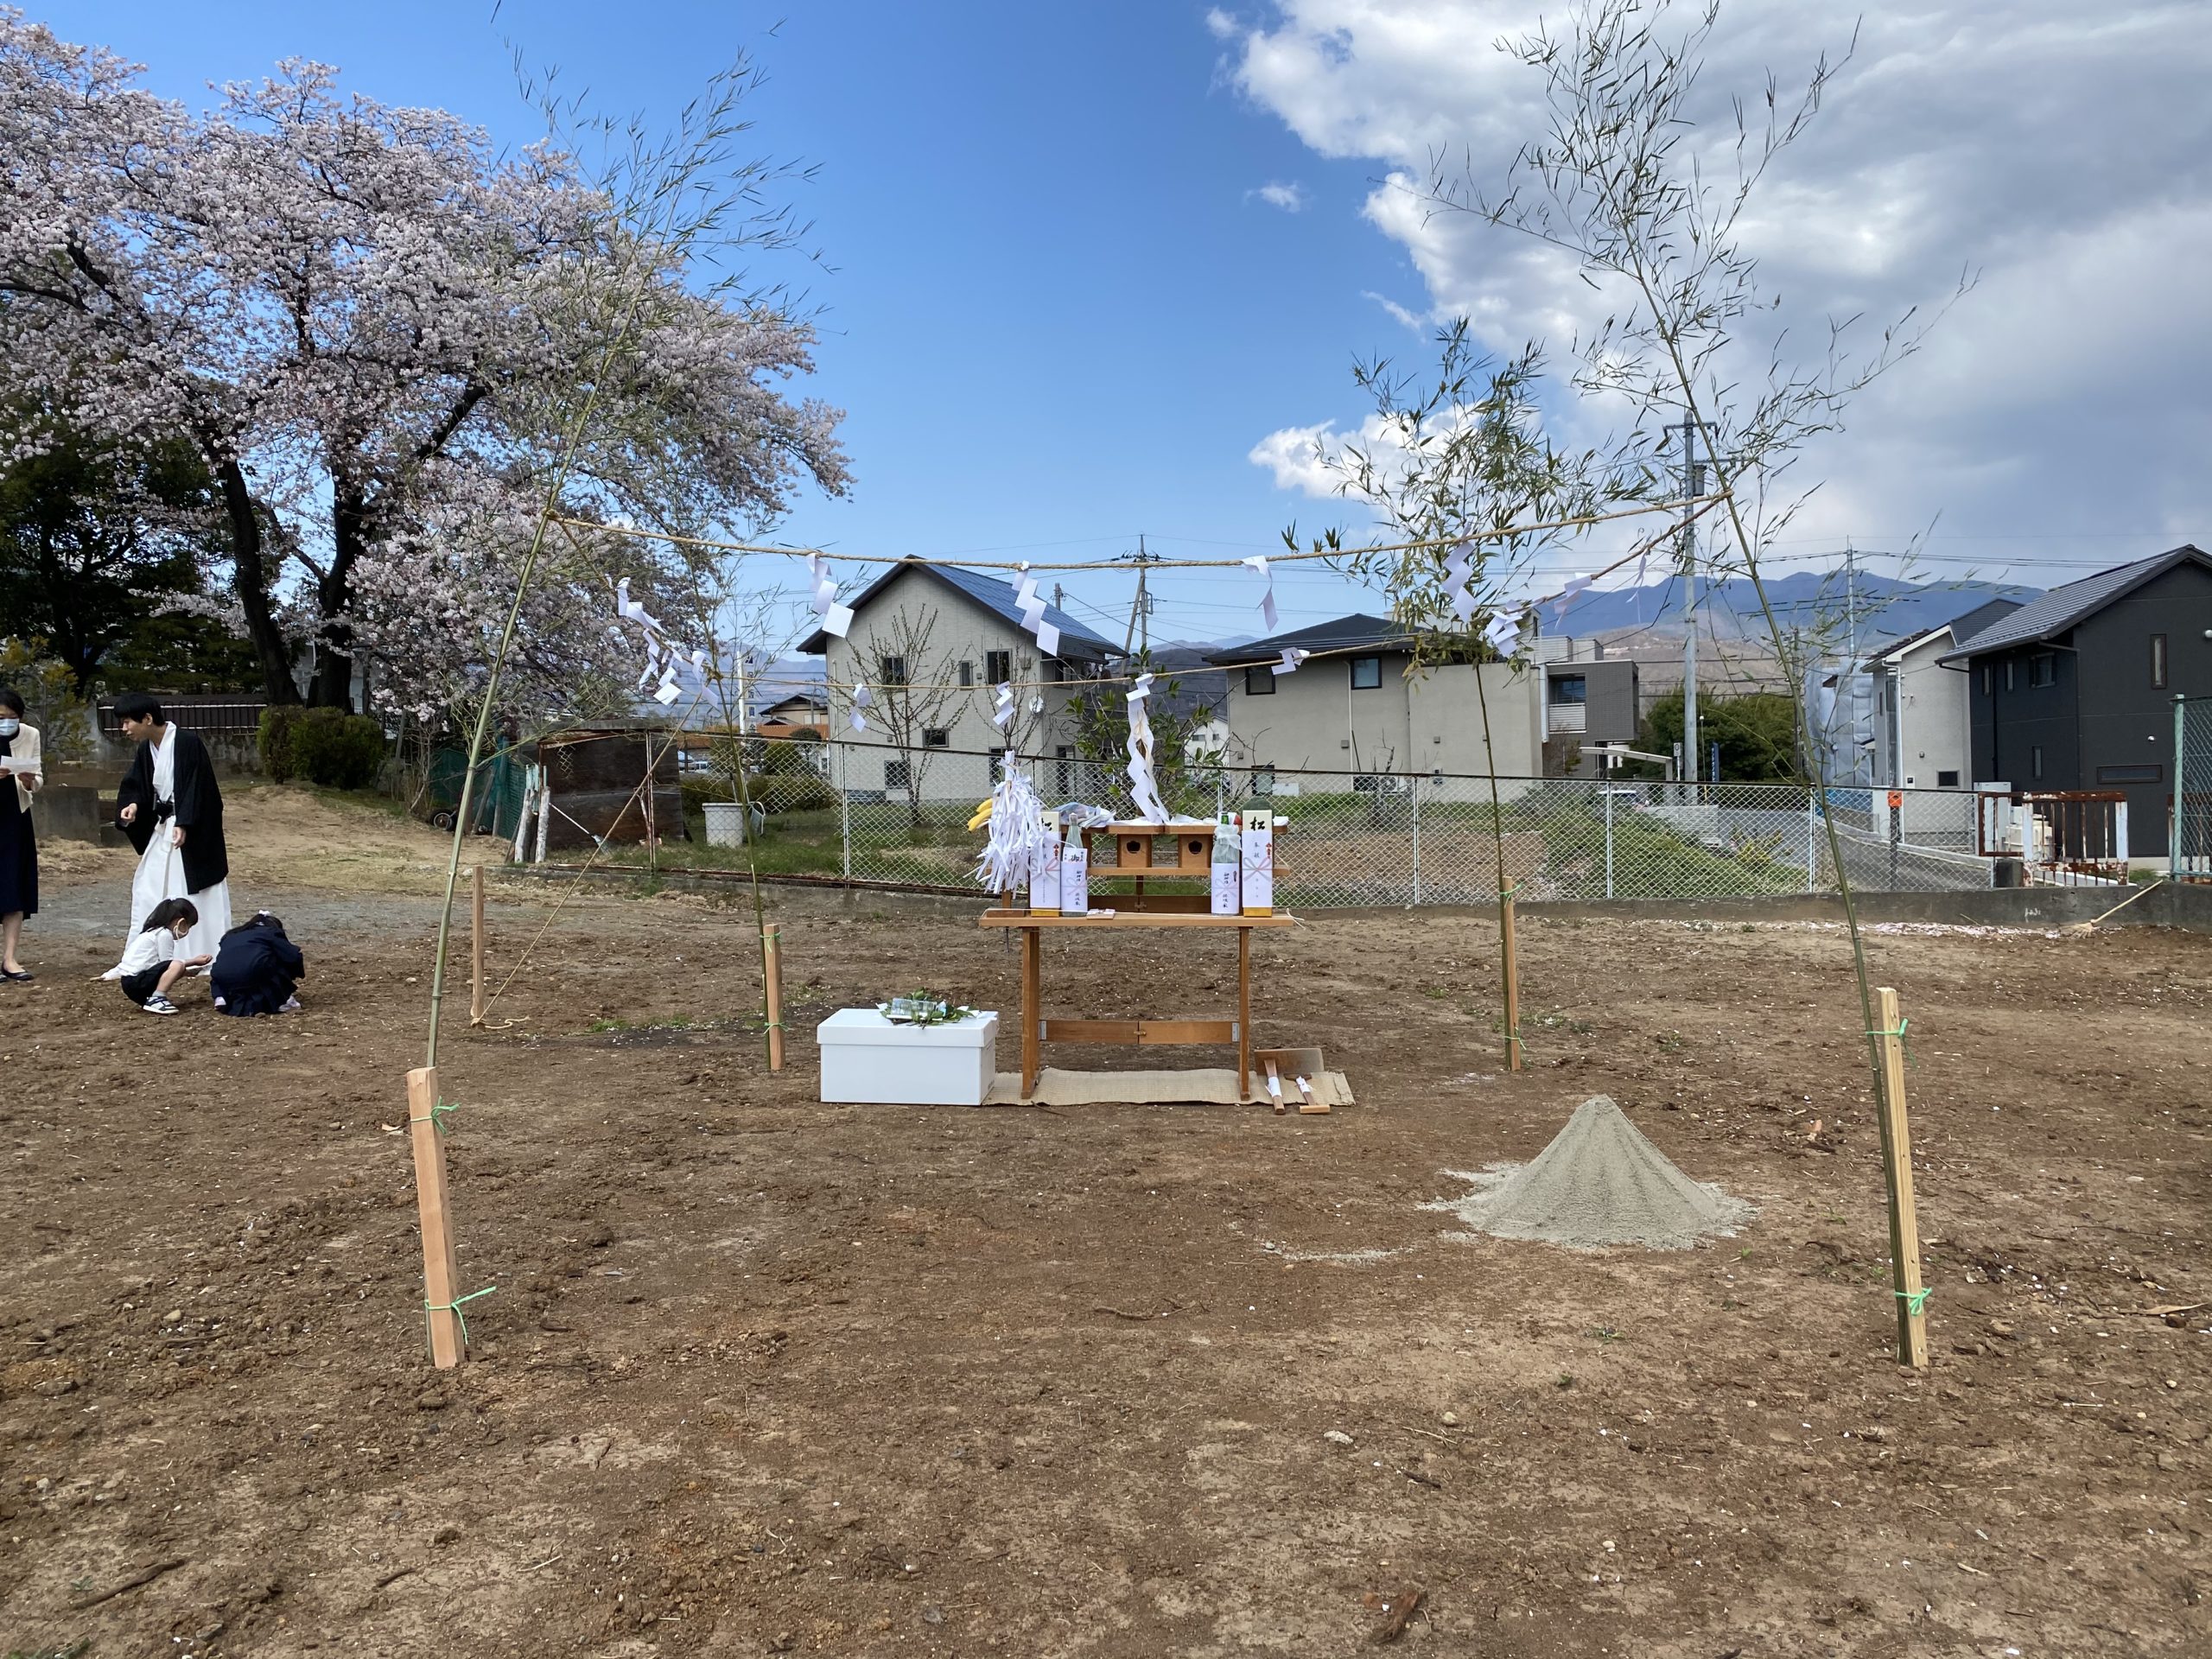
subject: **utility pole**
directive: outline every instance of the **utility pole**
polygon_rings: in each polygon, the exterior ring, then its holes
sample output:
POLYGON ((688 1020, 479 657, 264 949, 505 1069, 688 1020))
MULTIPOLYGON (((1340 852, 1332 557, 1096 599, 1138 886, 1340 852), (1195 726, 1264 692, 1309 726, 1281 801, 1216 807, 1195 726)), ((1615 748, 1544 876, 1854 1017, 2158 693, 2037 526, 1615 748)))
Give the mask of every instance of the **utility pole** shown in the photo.
POLYGON ((1133 556, 1138 570, 1138 584, 1124 645, 1124 658, 1130 655, 1132 643, 1137 639, 1141 627, 1143 650, 1148 652, 1148 621, 1151 607, 1147 590, 1146 569, 1151 559, 1146 548, 1144 537, 1141 532, 1139 550, 1133 556))
POLYGON ((1855 588, 1855 548, 1848 537, 1846 550, 1847 590, 1847 661, 1838 681, 1840 697, 1848 702, 1847 730, 1852 745, 1851 782, 1859 783, 1859 766, 1863 757, 1868 765, 1867 781, 1872 785, 1873 770, 1872 758, 1859 740, 1859 681, 1855 588))
POLYGON ((1855 592, 1855 547, 1847 537, 1846 550, 1847 589, 1847 654, 1853 671, 1858 667, 1858 644, 1855 592))
POLYGON ((1681 540, 1687 626, 1683 655, 1684 757, 1685 780, 1694 786, 1700 777, 1697 664, 1697 610, 1698 598, 1695 529, 1688 503, 1701 493, 1703 467, 1696 454, 1696 423, 1687 419, 1680 424, 1683 442, 1681 487, 1685 510, 1681 540))

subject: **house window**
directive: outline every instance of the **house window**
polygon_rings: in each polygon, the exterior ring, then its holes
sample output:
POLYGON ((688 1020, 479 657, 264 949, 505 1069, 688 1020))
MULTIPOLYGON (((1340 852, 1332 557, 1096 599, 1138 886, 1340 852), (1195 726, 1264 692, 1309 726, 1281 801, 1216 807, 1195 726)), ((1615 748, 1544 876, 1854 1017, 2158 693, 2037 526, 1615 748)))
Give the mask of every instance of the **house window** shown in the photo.
POLYGON ((1350 668, 1351 690, 1379 689, 1381 683, 1380 657, 1357 657, 1351 659, 1350 668))
POLYGON ((1255 766, 1250 775, 1250 787, 1252 794, 1263 798, 1273 797, 1275 785, 1275 770, 1273 766, 1255 766))
POLYGON ((1004 650, 987 652, 985 660, 985 678, 987 683, 995 685, 1009 682, 1012 677, 1012 652, 1004 650))
POLYGON ((2101 785, 2157 784, 2163 780, 2163 767, 2158 764, 2126 764, 2100 766, 2096 772, 2096 781, 2101 785))
POLYGON ((2150 635, 2150 663, 2151 687, 2155 690, 2166 690, 2168 685, 2168 640, 2165 633, 2150 635))
POLYGON ((1271 696, 1276 692, 1276 678, 1272 665, 1256 665, 1245 669, 1244 687, 1247 696, 1271 696))
POLYGON ((891 760, 885 763, 885 785, 886 789, 907 788, 910 781, 910 766, 906 760, 891 760))
POLYGON ((958 675, 958 684, 963 688, 972 687, 974 683, 974 664, 972 660, 963 660, 959 664, 958 675))
POLYGON ((2047 687, 2055 683, 2056 653, 2045 652, 2033 654, 2029 660, 2029 683, 2031 688, 2047 687))
POLYGON ((2040 780, 2044 775, 2044 748, 2040 746, 2033 746, 2031 749, 2031 778, 2040 780))
POLYGON ((1937 788, 1956 788, 1960 786, 1961 773, 1955 770, 1939 770, 1937 776, 1937 788))
POLYGON ((947 728, 925 728, 923 738, 924 747, 947 748, 950 745, 950 734, 947 728))
POLYGON ((1981 669, 1981 692, 1986 696, 1993 696, 1994 683, 1993 666, 1986 663, 1981 669))
POLYGON ((879 657, 879 682, 886 687, 904 687, 907 683, 907 666, 905 656, 899 654, 885 654, 879 657))
POLYGON ((1586 704, 1587 700, 1586 677, 1580 675, 1563 675, 1552 677, 1549 684, 1550 701, 1555 704, 1586 704))
POLYGON ((2015 690, 2015 663, 2009 659, 2004 664, 2004 688, 2008 693, 2015 690))
POLYGON ((1065 799, 1074 793, 1072 780, 1073 766, 1073 748, 1067 745, 1058 745, 1055 748, 1057 782, 1057 792, 1065 799))

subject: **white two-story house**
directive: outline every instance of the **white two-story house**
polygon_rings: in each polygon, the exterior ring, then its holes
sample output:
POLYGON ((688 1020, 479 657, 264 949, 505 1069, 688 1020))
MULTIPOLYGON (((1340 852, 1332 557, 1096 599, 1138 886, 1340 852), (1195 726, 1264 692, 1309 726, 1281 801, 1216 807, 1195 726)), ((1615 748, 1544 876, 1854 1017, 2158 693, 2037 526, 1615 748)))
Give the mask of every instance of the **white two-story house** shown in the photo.
POLYGON ((818 629, 798 646, 802 652, 824 656, 829 703, 829 779, 855 799, 905 799, 913 802, 980 801, 994 787, 993 759, 1011 742, 1021 753, 1062 763, 1040 768, 1039 788, 1052 799, 1078 791, 1067 701, 1087 680, 1104 672, 1116 648, 1057 607, 1046 607, 1043 619, 1060 631, 1058 653, 1042 657, 1035 637, 1023 628, 1014 586, 992 575, 909 559, 893 565, 849 601, 855 619, 843 639, 818 629), (1007 733, 993 723, 993 687, 1009 681, 1016 687, 1016 714, 1007 733), (868 700, 856 707, 857 689, 865 685, 868 700))

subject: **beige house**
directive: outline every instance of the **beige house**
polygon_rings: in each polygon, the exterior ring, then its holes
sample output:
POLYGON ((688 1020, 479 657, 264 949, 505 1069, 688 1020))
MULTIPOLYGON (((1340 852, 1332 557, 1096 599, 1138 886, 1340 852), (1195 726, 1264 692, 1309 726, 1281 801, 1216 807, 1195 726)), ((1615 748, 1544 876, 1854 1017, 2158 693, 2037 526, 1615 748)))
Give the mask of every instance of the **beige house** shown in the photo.
POLYGON ((1500 663, 1431 667, 1410 677, 1412 639, 1387 619, 1356 614, 1217 653, 1210 660, 1230 670, 1228 760, 1233 764, 1274 769, 1278 792, 1341 790, 1342 782, 1299 773, 1352 773, 1356 779, 1414 772, 1533 777, 1542 775, 1545 724, 1541 670, 1500 663), (1314 653, 1294 672, 1274 672, 1286 647, 1314 653), (1485 744, 1483 706, 1487 702, 1489 741, 1485 744))
POLYGON ((908 560, 894 564, 849 602, 855 616, 844 639, 817 630, 798 649, 827 659, 830 781, 856 799, 976 802, 994 786, 993 758, 1011 742, 1023 753, 1061 760, 1065 778, 1046 765, 1039 784, 1050 798, 1076 791, 1068 700, 1089 679, 1104 672, 1114 647, 1058 607, 1047 606, 1043 620, 1060 630, 1058 652, 1041 656, 1036 638, 1023 628, 1013 585, 983 574, 908 560), (994 687, 1013 682, 1017 710, 1007 731, 993 723, 994 687), (866 685, 868 702, 855 710, 855 688, 866 685), (853 729, 855 711, 864 729, 853 729))
POLYGON ((1461 779, 1597 774, 1597 745, 1628 743, 1636 736, 1637 669, 1633 662, 1594 659, 1566 638, 1535 640, 1532 663, 1433 665, 1412 674, 1412 637, 1387 619, 1357 613, 1215 654, 1209 660, 1229 670, 1228 757, 1232 764, 1274 768, 1281 789, 1331 788, 1319 777, 1307 785, 1296 773, 1351 773, 1356 789, 1392 786, 1358 780, 1418 774, 1461 779), (1276 673, 1286 648, 1313 653, 1294 672, 1276 673))

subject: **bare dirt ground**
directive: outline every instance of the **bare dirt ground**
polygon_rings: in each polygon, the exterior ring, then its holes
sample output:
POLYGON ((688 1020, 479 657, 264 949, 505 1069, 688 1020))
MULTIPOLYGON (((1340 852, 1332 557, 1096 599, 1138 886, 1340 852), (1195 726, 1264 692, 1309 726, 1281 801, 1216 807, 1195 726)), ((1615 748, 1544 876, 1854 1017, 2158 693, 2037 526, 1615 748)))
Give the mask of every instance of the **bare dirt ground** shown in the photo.
MULTIPOLYGON (((1424 1594, 1397 1647, 1476 1656, 2163 1655, 2212 1651, 2207 1229, 2209 943, 2183 936, 1886 931, 1873 943, 1911 1018, 1915 1129, 1936 1363, 1918 1376, 1896 1367, 1877 1143, 1841 937, 1817 927, 1526 922, 1529 1072, 1501 1076, 1491 1019, 1495 930, 1458 915, 1332 916, 1255 942, 1262 1039, 1323 1043, 1363 1103, 1321 1120, 1252 1108, 913 1109, 817 1103, 811 1026, 834 1008, 927 983, 1010 1009, 1016 957, 961 905, 779 891, 792 1002, 791 1068, 765 1072, 749 913, 686 896, 581 898, 563 909, 480 1034, 453 1030, 441 1057, 462 1262, 476 1360, 448 1375, 427 1366, 402 1078, 421 1056, 435 839, 408 825, 261 791, 237 799, 238 903, 285 910, 309 955, 307 1014, 270 1021, 144 1018, 90 976, 112 959, 126 857, 54 859, 28 952, 40 981, 0 991, 0 1144, 11 1165, 0 1242, 0 1651, 123 1655, 429 1654, 1306 1655, 1363 1651, 1409 1587, 1424 1594), (1444 1172, 1528 1157, 1599 1091, 1685 1169, 1761 1206, 1742 1236, 1688 1253, 1584 1255, 1462 1235, 1422 1203, 1465 1191, 1444 1172), (375 843, 328 857, 332 828, 375 843)), ((1057 1007, 1116 1014, 1230 1001, 1233 946, 1124 935, 1050 944, 1045 980, 1057 1007)), ((545 918, 551 890, 517 881, 495 892, 495 980, 545 918)))

